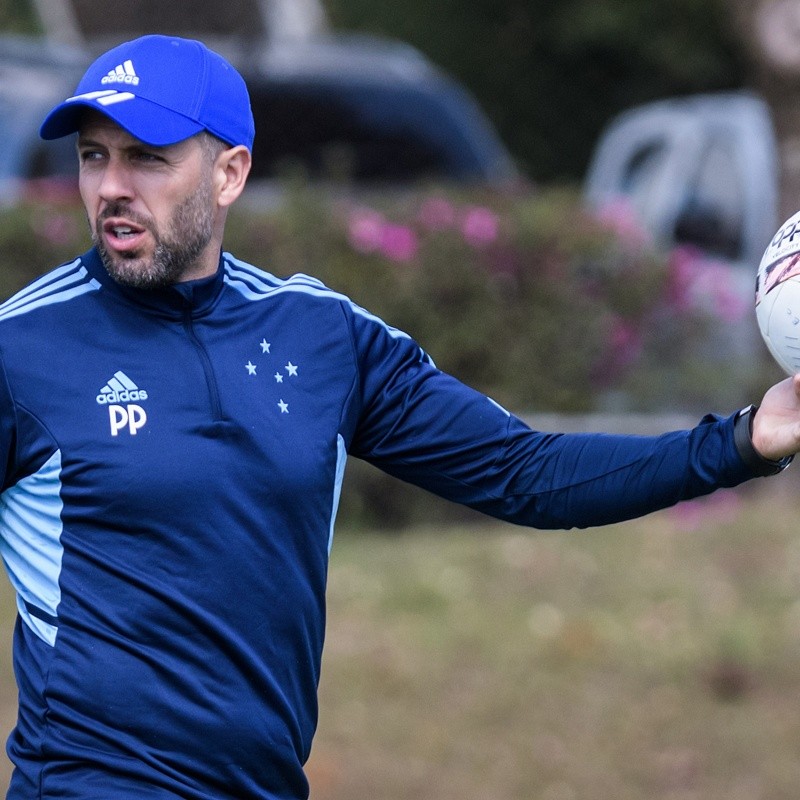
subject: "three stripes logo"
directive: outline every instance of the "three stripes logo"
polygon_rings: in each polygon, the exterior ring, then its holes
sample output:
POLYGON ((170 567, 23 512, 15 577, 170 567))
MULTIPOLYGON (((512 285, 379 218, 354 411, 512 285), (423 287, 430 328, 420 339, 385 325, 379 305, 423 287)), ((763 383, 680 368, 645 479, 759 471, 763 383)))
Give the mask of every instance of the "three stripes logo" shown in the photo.
POLYGON ((111 89, 96 91, 85 93, 68 98, 66 102, 71 102, 87 100, 92 100, 103 106, 107 106, 133 99, 137 96, 130 92, 123 92, 111 89))
POLYGON ((130 435, 136 435, 137 431, 147 422, 147 415, 143 407, 138 404, 148 398, 147 392, 139 388, 123 371, 117 371, 108 383, 103 386, 96 398, 97 404, 108 406, 110 430, 111 435, 115 437, 123 430, 127 428, 130 435))
POLYGON ((139 82, 139 77, 137 76, 131 60, 129 59, 108 72, 108 74, 101 79, 101 84, 119 83, 137 86, 139 82))

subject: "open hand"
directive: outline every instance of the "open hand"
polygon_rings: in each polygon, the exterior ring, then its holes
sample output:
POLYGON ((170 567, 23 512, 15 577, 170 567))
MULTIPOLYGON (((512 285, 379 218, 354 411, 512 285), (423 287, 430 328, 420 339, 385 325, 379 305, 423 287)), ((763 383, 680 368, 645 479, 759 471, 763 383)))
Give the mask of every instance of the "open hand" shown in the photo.
POLYGON ((776 384, 767 391, 753 420, 752 441, 757 452, 766 459, 777 461, 800 450, 800 375, 795 375, 776 384))

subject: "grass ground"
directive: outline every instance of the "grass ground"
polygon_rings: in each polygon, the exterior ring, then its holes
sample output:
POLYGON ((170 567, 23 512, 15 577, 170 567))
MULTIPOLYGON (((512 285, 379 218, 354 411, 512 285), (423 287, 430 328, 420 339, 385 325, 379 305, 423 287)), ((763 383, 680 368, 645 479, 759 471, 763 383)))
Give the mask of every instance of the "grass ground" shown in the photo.
MULTIPOLYGON (((329 629, 322 684, 320 729, 308 768, 314 800, 760 800, 796 800, 800 783, 800 530, 800 479, 790 474, 756 488, 726 493, 639 521, 583 533, 540 533, 497 524, 414 530, 393 538, 374 532, 340 532, 334 545, 329 584, 329 629)), ((2 665, 0 724, 12 724, 14 693, 7 660, 2 665)), ((8 592, 3 593, 4 625, 9 628, 13 612, 8 592)))

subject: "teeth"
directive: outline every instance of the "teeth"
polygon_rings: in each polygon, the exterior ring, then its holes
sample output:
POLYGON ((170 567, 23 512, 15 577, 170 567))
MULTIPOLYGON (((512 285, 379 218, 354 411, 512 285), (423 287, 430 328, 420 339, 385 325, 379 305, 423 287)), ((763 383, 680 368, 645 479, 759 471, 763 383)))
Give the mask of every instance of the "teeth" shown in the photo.
POLYGON ((124 226, 117 226, 112 229, 115 236, 122 238, 134 235, 134 231, 130 227, 124 226))

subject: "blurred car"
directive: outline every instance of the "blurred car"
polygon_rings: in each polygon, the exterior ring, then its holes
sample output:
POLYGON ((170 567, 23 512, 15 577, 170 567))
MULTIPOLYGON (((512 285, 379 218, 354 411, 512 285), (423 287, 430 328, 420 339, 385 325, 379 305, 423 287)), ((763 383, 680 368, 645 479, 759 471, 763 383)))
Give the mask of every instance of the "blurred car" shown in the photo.
POLYGON ((407 45, 367 38, 330 36, 300 43, 277 42, 264 49, 257 64, 239 65, 249 85, 256 124, 253 179, 273 178, 294 167, 311 179, 394 184, 428 180, 502 184, 519 178, 514 163, 479 106, 466 90, 407 45))
POLYGON ((613 119, 598 141, 585 181, 585 197, 590 208, 599 209, 621 202, 627 203, 644 229, 650 233, 657 244, 668 247, 678 244, 692 244, 709 255, 754 269, 778 224, 778 153, 770 112, 765 102, 755 94, 731 92, 662 100, 633 108, 613 119))
POLYGON ((587 206, 597 213, 609 215, 609 209, 621 209, 656 245, 666 250, 679 248, 683 255, 681 280, 694 301, 711 309, 718 322, 709 334, 708 346, 720 361, 747 360, 765 353, 753 315, 756 268, 778 224, 779 186, 778 150, 770 112, 765 102, 754 94, 733 92, 701 95, 659 101, 632 108, 613 119, 599 139, 585 179, 584 194, 587 206))
POLYGON ((48 143, 38 139, 38 128, 44 116, 54 104, 71 93, 85 65, 85 56, 72 49, 38 41, 34 43, 24 38, 0 37, 0 140, 4 144, 0 151, 0 203, 14 202, 25 196, 42 192, 74 192, 77 164, 74 142, 70 138, 48 143))
POLYGON ((169 25, 158 26, 158 17, 129 13, 125 16, 85 14, 87 3, 56 2, 40 4, 50 15, 46 41, 17 39, 0 42, 0 130, 8 147, 0 171, 0 202, 14 202, 32 181, 74 179, 76 168, 72 142, 43 143, 38 140, 38 125, 51 106, 70 94, 91 58, 116 43, 147 31, 162 30, 204 39, 236 65, 248 84, 257 128, 249 193, 262 196, 279 185, 282 177, 299 175, 317 183, 393 186, 421 181, 507 183, 519 178, 513 162, 494 129, 470 94, 410 46, 380 39, 320 33, 321 25, 284 22, 280 31, 268 27, 269 20, 287 19, 285 0, 267 5, 253 0, 235 0, 239 13, 225 15, 231 29, 215 27, 217 17, 186 14, 194 4, 173 4, 162 12, 169 25), (242 22, 253 21, 248 37, 243 35, 242 22))

